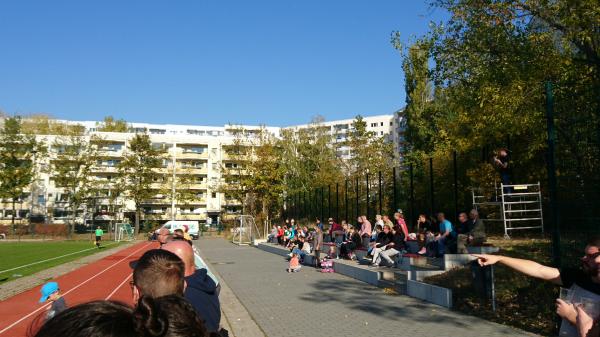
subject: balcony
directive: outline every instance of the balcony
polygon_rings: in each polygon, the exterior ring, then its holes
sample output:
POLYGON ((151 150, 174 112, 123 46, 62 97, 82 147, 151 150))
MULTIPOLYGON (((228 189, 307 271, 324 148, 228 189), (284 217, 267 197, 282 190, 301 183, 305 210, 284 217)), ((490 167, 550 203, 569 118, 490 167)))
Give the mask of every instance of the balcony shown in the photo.
POLYGON ((180 152, 176 153, 176 159, 208 159, 208 151, 205 151, 200 153, 198 152, 180 152))
POLYGON ((187 186, 188 189, 195 189, 193 190, 200 189, 207 189, 207 185, 206 182, 202 182, 204 183, 194 183, 187 186))
POLYGON ((100 165, 96 165, 92 170, 92 172, 97 173, 117 173, 118 171, 118 167, 116 166, 100 165))
POLYGON ((208 171, 206 167, 198 167, 186 166, 188 167, 182 166, 184 167, 178 167, 177 171, 175 172, 178 174, 190 174, 203 175, 207 175, 208 171))

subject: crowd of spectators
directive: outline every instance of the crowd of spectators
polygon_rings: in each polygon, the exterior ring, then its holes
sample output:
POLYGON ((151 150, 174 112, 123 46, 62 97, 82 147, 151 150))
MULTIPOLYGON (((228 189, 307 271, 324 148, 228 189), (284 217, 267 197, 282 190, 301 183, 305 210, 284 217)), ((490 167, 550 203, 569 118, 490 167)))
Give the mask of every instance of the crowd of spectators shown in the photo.
MULTIPOLYGON (((411 233, 401 211, 395 213, 392 221, 388 215, 376 215, 373 226, 366 216, 357 217, 355 226, 342 220, 341 224, 331 218, 327 221, 329 226, 325 228, 318 217, 310 229, 297 227, 292 219, 282 226, 273 226, 270 242, 284 244, 291 252, 290 271, 299 271, 304 257, 314 252, 318 265, 321 247, 329 247, 327 258, 356 260, 356 250, 366 251, 366 258, 372 267, 388 266, 393 267, 397 266, 397 257, 406 256, 423 256, 438 258, 446 254, 467 254, 469 246, 482 246, 486 240, 485 226, 476 209, 458 214, 458 224, 452 224, 442 212, 433 217, 420 214, 411 233)), ((475 254, 481 267, 500 263, 532 277, 540 278, 564 287, 569 297, 557 299, 557 313, 563 320, 560 331, 560 336, 600 336, 600 238, 593 238, 588 241, 582 261, 582 269, 560 269, 544 266, 532 261, 496 255, 475 254)))
POLYGON ((272 227, 267 241, 282 245, 290 250, 290 257, 296 255, 299 262, 303 263, 304 257, 315 251, 321 251, 323 244, 323 235, 326 239, 327 253, 328 258, 356 260, 355 250, 366 250, 369 261, 375 268, 383 264, 394 267, 396 258, 406 254, 421 255, 434 258, 442 256, 447 253, 468 253, 467 246, 481 246, 485 241, 485 226, 480 218, 477 210, 473 209, 469 213, 463 212, 459 215, 459 223, 456 227, 446 218, 444 213, 439 213, 434 217, 428 217, 424 214, 420 214, 411 233, 401 211, 394 213, 393 220, 387 215, 376 215, 373 223, 364 215, 358 216, 354 225, 342 219, 341 223, 332 218, 327 219, 328 226, 324 226, 320 219, 316 218, 311 228, 298 226, 294 219, 287 219, 284 224, 272 227))
MULTIPOLYGON (((225 337, 229 333, 220 327, 221 313, 219 298, 219 288, 214 277, 208 270, 197 264, 198 255, 191 244, 191 238, 187 239, 185 231, 172 234, 162 229, 157 232, 156 238, 161 248, 147 251, 136 261, 130 264, 133 269, 131 284, 133 307, 114 301, 95 301, 81 304, 68 308, 62 307, 60 312, 53 312, 41 326, 29 334, 35 337, 81 337, 85 336, 110 337, 131 337, 135 336, 150 337, 225 337)), ((61 299, 57 284, 49 283, 53 288, 42 289, 42 300, 49 301, 57 302, 61 299)))

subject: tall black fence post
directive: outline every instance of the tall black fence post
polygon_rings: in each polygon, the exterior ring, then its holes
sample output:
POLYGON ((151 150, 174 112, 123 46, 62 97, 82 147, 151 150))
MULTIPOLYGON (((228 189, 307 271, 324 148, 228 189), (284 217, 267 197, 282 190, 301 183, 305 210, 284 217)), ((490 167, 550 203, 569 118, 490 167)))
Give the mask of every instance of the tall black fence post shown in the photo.
POLYGON ((360 214, 359 203, 359 179, 357 175, 356 179, 355 192, 356 200, 356 204, 355 209, 356 217, 357 219, 360 214))
POLYGON ((382 213, 382 202, 383 198, 382 189, 382 175, 381 171, 378 171, 378 195, 379 207, 378 211, 381 216, 382 213))
POLYGON ((430 183, 430 194, 431 210, 430 214, 433 215, 435 211, 435 196, 434 198, 435 191, 434 184, 433 165, 433 157, 429 157, 429 163, 430 183))
POLYGON ((548 81, 545 83, 546 97, 546 106, 547 128, 548 139, 547 170, 549 187, 550 205, 550 210, 554 229, 553 232, 553 261, 556 268, 561 266, 560 232, 559 215, 557 201, 557 183, 555 161, 555 145, 556 133, 554 123, 554 103, 552 82, 548 81))
MULTIPOLYGON (((332 217, 331 210, 331 185, 328 185, 328 218, 330 218, 332 217)), ((339 219, 336 219, 336 221, 339 221, 339 219)))
POLYGON ((411 162, 410 167, 410 212, 411 218, 409 223, 412 224, 416 217, 415 218, 414 198, 414 172, 413 165, 411 162))
POLYGON ((453 184, 454 190, 454 219, 456 224, 458 224, 458 179, 457 174, 458 176, 457 163, 457 152, 453 150, 453 170, 454 186, 453 184))
POLYGON ((398 208, 397 199, 397 188, 396 183, 397 185, 396 176, 396 167, 393 167, 392 172, 393 199, 392 212, 396 212, 399 207, 398 208))
POLYGON ((324 187, 322 187, 320 188, 321 196, 321 216, 320 220, 323 220, 324 216, 324 187))
POLYGON ((339 184, 340 183, 336 182, 336 218, 339 222, 339 184))
POLYGON ((348 216, 348 206, 349 208, 348 199, 348 181, 346 178, 345 183, 345 190, 344 188, 345 200, 344 204, 345 206, 345 217, 346 221, 349 221, 348 216))
POLYGON ((369 172, 367 169, 366 176, 366 216, 370 221, 370 195, 369 176, 369 172))

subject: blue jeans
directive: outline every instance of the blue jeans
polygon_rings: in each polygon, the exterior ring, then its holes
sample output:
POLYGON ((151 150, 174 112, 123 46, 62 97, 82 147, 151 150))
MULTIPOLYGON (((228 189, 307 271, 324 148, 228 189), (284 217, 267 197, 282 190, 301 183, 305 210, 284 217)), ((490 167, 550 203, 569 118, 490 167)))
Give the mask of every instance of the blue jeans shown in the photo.
POLYGON ((446 244, 446 238, 444 237, 440 237, 437 242, 438 244, 437 243, 438 254, 440 255, 444 255, 445 253, 446 247, 445 242, 446 244))
POLYGON ((292 251, 293 254, 297 254, 300 258, 300 259, 304 259, 304 258, 306 254, 307 253, 297 248, 294 248, 292 251))

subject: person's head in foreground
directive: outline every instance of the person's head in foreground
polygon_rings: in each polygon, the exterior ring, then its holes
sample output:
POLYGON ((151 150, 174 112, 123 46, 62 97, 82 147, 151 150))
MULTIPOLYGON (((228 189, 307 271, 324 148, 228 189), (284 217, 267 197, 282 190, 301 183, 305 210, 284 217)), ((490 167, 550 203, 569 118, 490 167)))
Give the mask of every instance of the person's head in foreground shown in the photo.
POLYGON ((197 316, 194 308, 181 297, 173 295, 154 299, 147 297, 142 297, 135 309, 118 302, 106 301, 95 301, 86 303, 67 309, 42 325, 38 331, 29 335, 35 337, 172 337, 200 337, 209 336, 203 323, 197 316))
POLYGON ((42 286, 41 290, 40 290, 42 295, 39 301, 39 303, 43 303, 47 301, 53 302, 59 298, 61 297, 59 288, 58 283, 54 282, 48 282, 42 286))
POLYGON ((163 249, 155 249, 145 252, 137 262, 133 271, 132 292, 134 302, 136 302, 143 296, 149 296, 156 298, 168 295, 178 295, 182 296, 184 291, 184 273, 185 267, 183 262, 178 256, 171 252, 163 249))
POLYGON ((195 260, 193 248, 188 244, 184 241, 172 241, 160 247, 164 250, 172 253, 178 257, 182 261, 184 265, 184 276, 186 277, 192 275, 195 271, 195 260))
POLYGON ((176 229, 175 228, 173 236, 182 238, 184 237, 184 233, 182 229, 176 229))
POLYGON ((168 242, 170 238, 170 233, 168 229, 164 227, 162 227, 158 230, 157 235, 157 241, 162 245, 168 242))
POLYGON ((600 283, 600 237, 594 237, 588 241, 584 251, 584 255, 581 260, 582 262, 584 272, 590 276, 595 282, 600 283))

